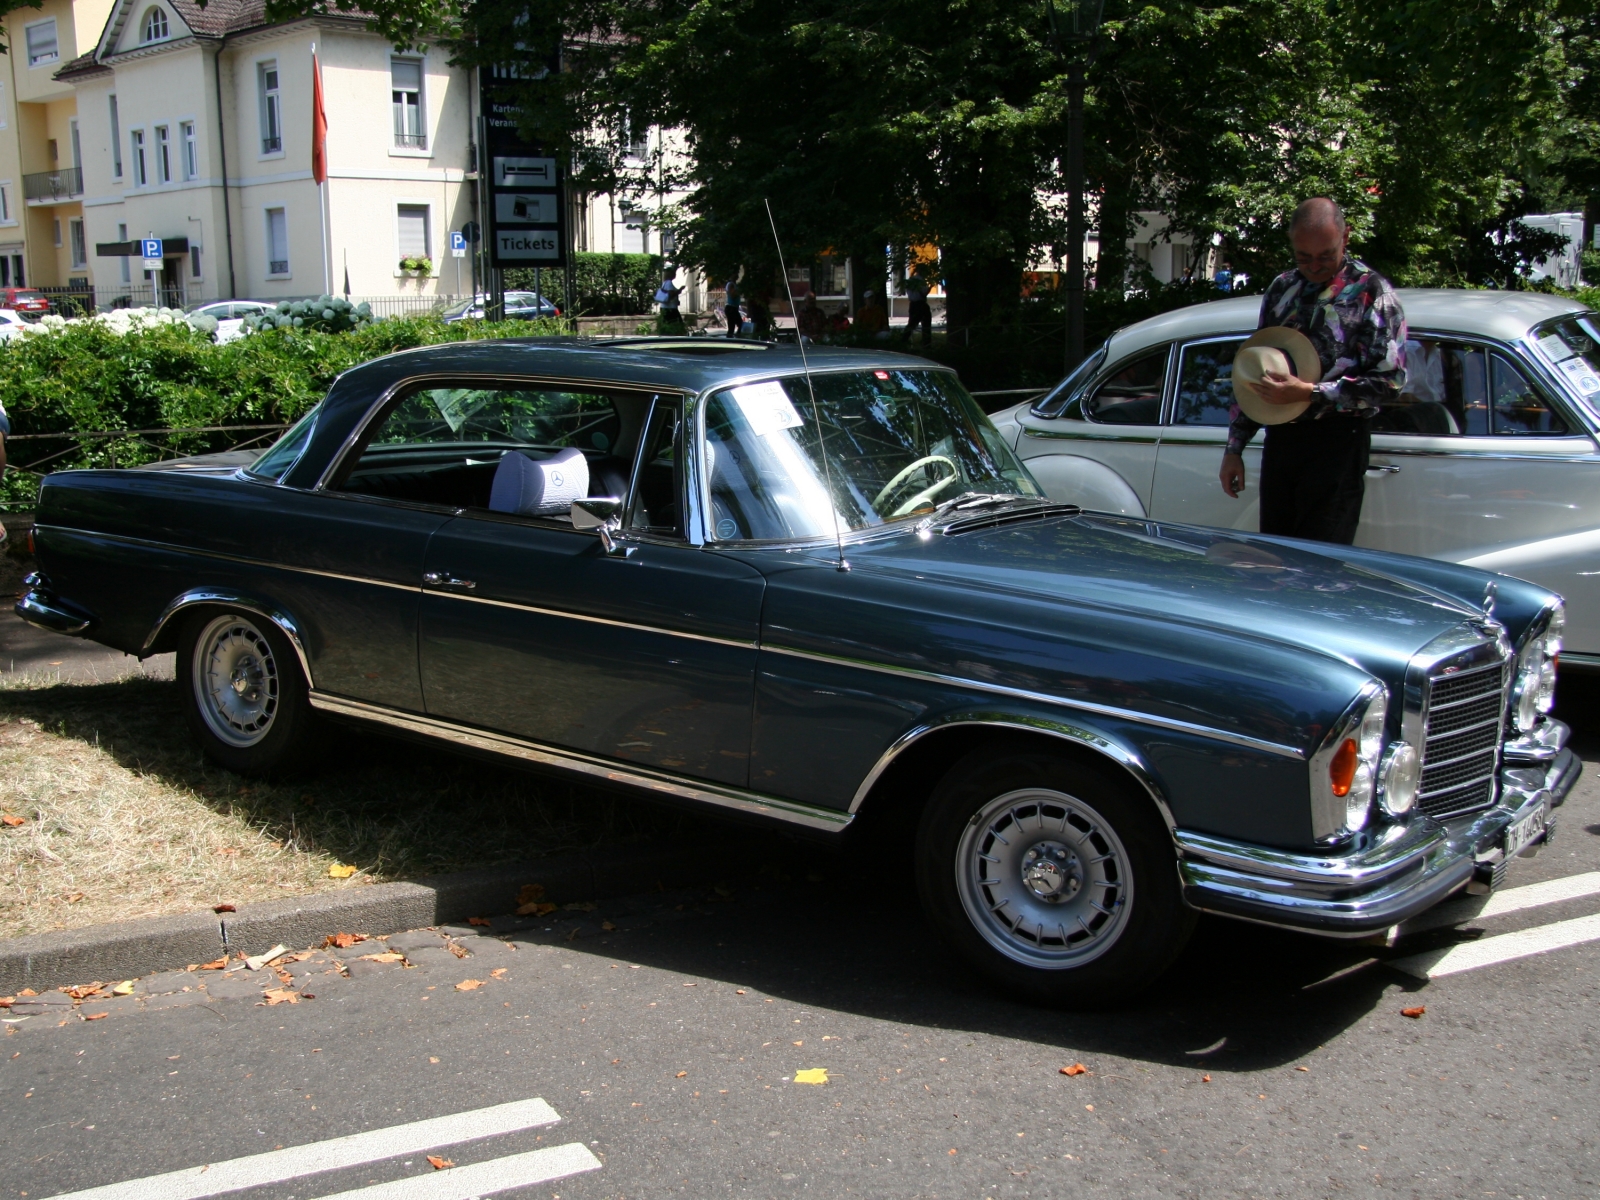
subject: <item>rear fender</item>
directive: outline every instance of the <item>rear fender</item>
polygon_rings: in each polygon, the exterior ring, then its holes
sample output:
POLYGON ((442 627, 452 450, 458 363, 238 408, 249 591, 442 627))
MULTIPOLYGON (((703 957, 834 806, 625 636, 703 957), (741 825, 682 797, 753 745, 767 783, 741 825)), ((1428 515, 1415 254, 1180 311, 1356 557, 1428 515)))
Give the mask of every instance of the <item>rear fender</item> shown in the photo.
POLYGON ((174 648, 180 615, 198 607, 226 608, 249 612, 264 618, 277 627, 294 649, 308 685, 314 686, 314 681, 299 625, 292 616, 276 605, 246 594, 229 590, 199 587, 182 593, 166 606, 151 629, 138 653, 141 658, 174 648))
POLYGON ((1148 516, 1137 493, 1116 471, 1102 463, 1078 455, 1047 454, 1027 459, 1025 465, 1052 500, 1074 503, 1086 509, 1140 518, 1148 516))

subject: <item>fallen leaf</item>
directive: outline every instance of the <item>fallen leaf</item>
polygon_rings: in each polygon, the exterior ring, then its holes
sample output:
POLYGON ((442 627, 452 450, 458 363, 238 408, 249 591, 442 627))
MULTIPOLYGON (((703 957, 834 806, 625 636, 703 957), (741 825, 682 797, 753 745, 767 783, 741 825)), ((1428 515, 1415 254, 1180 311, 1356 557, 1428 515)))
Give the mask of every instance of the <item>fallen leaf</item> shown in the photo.
POLYGON ((225 856, 238 856, 240 853, 240 849, 236 847, 224 847, 216 850, 215 853, 225 856))
POLYGON ((466 991, 475 990, 483 986, 485 981, 476 979, 467 979, 455 985, 455 990, 466 991))
POLYGON ((681 986, 688 987, 693 987, 698 986, 697 982, 686 982, 681 986))
POLYGON ((362 959, 383 963, 391 963, 403 961, 404 957, 402 953, 394 951, 388 951, 358 956, 362 959))
POLYGON ((1059 1073, 1069 1076, 1077 1076, 1091 1073, 1088 1068, 1081 1063, 1076 1063, 1059 1069, 1059 1073))
POLYGON ((490 973, 491 977, 497 979, 501 978, 506 974, 508 969, 503 967, 493 969, 490 973))
POLYGON ((207 963, 201 965, 197 968, 200 970, 220 970, 226 968, 228 960, 225 956, 207 963))
POLYGON ((1295 1067, 1295 1070, 1301 1072, 1309 1072, 1310 1068, 1307 1066, 1301 1065, 1295 1067))
POLYGON ((481 917, 471 917, 467 919, 470 926, 489 927, 492 923, 489 918, 481 917))
POLYGON ((453 1161, 442 1157, 432 1155, 428 1155, 427 1160, 434 1169, 439 1170, 449 1168, 455 1165, 453 1161))
POLYGON ((1085 1110, 1090 1112, 1094 1111, 1094 1105, 1090 1104, 1085 1104, 1085 1110))
POLYGON ((15 1002, 15 996, 0 996, 0 1008, 10 1008, 15 1002))
POLYGON ((0 814, 0 822, 9 827, 17 827, 26 823, 24 818, 8 813, 0 814))
POLYGON ((1415 1006, 1417 1007, 1406 1008, 1401 1010, 1401 1015, 1408 1018, 1417 1019, 1421 1017, 1426 1013, 1426 1006, 1415 1006))
POLYGON ((271 949, 260 954, 245 958, 244 965, 251 970, 260 970, 276 959, 288 953, 288 947, 280 943, 276 945, 271 949))
POLYGON ((84 893, 80 892, 76 892, 68 894, 64 898, 65 902, 71 904, 81 901, 84 897, 84 893))
POLYGON ((438 1057, 430 1056, 429 1061, 430 1064, 437 1064, 441 1061, 438 1057))
POLYGON ((521 905, 515 911, 517 915, 545 915, 556 910, 556 905, 552 903, 530 902, 521 905))
POLYGON ((27 996, 32 997, 38 994, 33 988, 22 988, 17 993, 18 996, 27 996))
POLYGON ((128 980, 119 983, 112 988, 112 994, 116 996, 123 996, 132 994, 135 990, 136 984, 134 980, 128 980))
POLYGON ((102 984, 97 981, 91 984, 62 987, 58 990, 75 1000, 82 1000, 103 993, 104 989, 102 984))
POLYGON ((460 946, 454 943, 447 943, 447 947, 452 954, 458 958, 463 959, 469 956, 468 952, 460 946))
POLYGON ((685 1078, 688 1072, 684 1071, 681 1071, 676 1074, 675 1078, 685 1078))
POLYGON ((236 906, 229 904, 221 904, 214 907, 213 911, 219 914, 224 913, 231 913, 237 911, 236 906))
POLYGON ((946 1153, 950 1156, 956 1156, 959 1152, 953 1148, 946 1153))
POLYGON ((797 1047, 802 1047, 804 1043, 802 1039, 801 1041, 794 1041, 792 1044, 797 1047))
POLYGON ((100 1012, 85 1014, 83 1018, 86 1021, 92 1021, 106 1018, 110 1014, 101 1010, 100 1012))
POLYGON ((325 938, 325 947, 348 948, 366 939, 366 935, 339 932, 325 938))
POLYGON ((358 866, 344 864, 333 864, 328 869, 328 877, 335 879, 348 879, 357 873, 358 866))
POLYGON ((829 1078, 827 1070, 823 1068, 798 1070, 794 1076, 794 1082, 801 1084, 814 1084, 819 1085, 829 1083, 829 1078))
POLYGON ((613 932, 618 930, 619 927, 617 926, 609 920, 604 920, 601 927, 603 931, 613 932))
POLYGON ((1208 1083, 1212 1082, 1212 1078, 1209 1074, 1205 1074, 1202 1078, 1202 1083, 1208 1083))
POLYGON ((547 892, 543 884, 532 883, 523 886, 519 891, 516 898, 516 902, 519 906, 526 905, 542 900, 547 892))
POLYGON ((283 1003, 293 1004, 298 1003, 300 998, 299 994, 287 988, 277 988, 264 991, 264 1002, 268 1007, 283 1003))

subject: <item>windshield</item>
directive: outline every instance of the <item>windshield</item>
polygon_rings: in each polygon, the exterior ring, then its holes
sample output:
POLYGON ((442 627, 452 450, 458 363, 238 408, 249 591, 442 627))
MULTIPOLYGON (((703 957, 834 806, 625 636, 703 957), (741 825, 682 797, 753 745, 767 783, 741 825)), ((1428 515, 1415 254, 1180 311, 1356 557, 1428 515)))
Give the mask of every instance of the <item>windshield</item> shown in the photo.
POLYGON ((1534 337, 1541 352, 1564 378, 1572 391, 1583 399, 1591 408, 1600 409, 1600 315, 1593 313, 1578 313, 1547 323, 1535 330, 1534 337))
POLYGON ((309 441, 320 408, 320 404, 306 414, 247 469, 247 473, 258 478, 276 481, 282 477, 298 458, 309 441))
POLYGON ((936 506, 973 493, 1036 496, 1042 492, 954 376, 941 370, 879 370, 813 375, 816 409, 821 419, 821 438, 804 376, 733 387, 713 395, 706 408, 706 463, 713 535, 720 540, 787 540, 869 529, 931 512, 936 506))

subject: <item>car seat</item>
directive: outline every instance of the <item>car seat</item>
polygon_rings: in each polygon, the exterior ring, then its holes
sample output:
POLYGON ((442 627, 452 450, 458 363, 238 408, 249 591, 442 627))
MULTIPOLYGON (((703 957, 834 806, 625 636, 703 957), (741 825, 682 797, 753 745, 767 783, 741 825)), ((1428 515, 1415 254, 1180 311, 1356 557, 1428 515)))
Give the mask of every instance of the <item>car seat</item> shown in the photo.
POLYGON ((492 511, 525 515, 555 515, 570 512, 572 502, 589 494, 590 465, 580 450, 570 448, 539 460, 522 451, 507 451, 502 457, 494 475, 488 508, 492 511))

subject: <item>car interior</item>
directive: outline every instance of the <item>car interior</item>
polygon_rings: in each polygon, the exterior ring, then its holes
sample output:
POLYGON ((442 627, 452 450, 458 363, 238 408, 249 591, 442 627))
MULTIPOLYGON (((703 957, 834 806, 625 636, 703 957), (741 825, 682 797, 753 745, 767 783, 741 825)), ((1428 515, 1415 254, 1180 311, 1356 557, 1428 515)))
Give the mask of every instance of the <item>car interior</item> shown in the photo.
POLYGON ((631 528, 667 535, 679 533, 677 461, 681 404, 677 398, 620 390, 612 392, 471 385, 417 389, 402 396, 378 422, 334 490, 407 502, 569 523, 571 502, 580 496, 628 498, 636 453, 642 445, 647 451, 625 523, 631 528))

